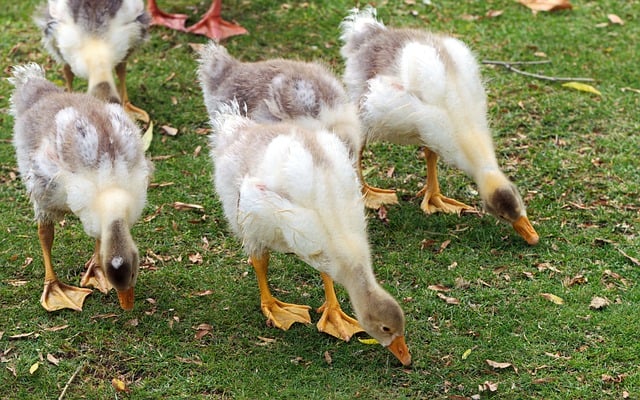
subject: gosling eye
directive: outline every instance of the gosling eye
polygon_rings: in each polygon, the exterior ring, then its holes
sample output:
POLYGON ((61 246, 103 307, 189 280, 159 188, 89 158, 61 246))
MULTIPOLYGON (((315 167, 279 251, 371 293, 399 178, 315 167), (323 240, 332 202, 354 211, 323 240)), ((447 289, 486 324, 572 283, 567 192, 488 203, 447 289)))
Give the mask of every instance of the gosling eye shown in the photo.
POLYGON ((386 326, 382 326, 382 331, 386 333, 390 333, 391 331, 391 329, 390 328, 386 326))

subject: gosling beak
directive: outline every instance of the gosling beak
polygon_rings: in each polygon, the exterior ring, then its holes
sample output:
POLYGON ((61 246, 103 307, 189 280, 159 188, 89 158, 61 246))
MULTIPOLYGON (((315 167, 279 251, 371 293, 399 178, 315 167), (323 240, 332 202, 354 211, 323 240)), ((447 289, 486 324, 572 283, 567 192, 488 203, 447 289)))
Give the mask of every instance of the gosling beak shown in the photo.
POLYGON ((519 235, 523 237, 529 245, 536 245, 539 241, 539 236, 535 230, 526 216, 522 216, 516 220, 512 225, 519 235))
POLYGON ((404 336, 399 336, 394 339, 388 347, 389 350, 396 356, 398 360, 400 360, 403 366, 409 366, 411 363, 411 356, 409 352, 408 348, 405 342, 404 336))
POLYGON ((130 288, 123 291, 118 291, 118 296, 121 308, 127 311, 129 311, 133 309, 134 305, 134 289, 135 288, 131 287, 130 288))

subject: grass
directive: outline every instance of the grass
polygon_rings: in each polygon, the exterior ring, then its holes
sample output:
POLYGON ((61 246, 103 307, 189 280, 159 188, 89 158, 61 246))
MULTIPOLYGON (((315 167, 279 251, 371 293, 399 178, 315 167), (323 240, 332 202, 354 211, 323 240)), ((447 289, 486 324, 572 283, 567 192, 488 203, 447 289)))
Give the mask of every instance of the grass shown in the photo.
MULTIPOLYGON (((413 368, 405 369, 384 349, 355 341, 344 343, 317 332, 314 326, 296 326, 286 332, 266 327, 260 311, 256 281, 238 242, 230 234, 211 183, 206 134, 208 121, 195 75, 196 61, 190 43, 206 43, 206 38, 153 27, 150 41, 134 56, 128 80, 132 101, 147 110, 157 126, 168 125, 180 130, 175 138, 157 132, 149 152, 157 167, 144 216, 133 231, 145 263, 138 280, 136 307, 132 312, 120 311, 115 294, 91 294, 82 312, 45 312, 38 303, 44 274, 32 211, 17 173, 11 138, 13 120, 7 113, 11 87, 4 79, 0 83, 0 184, 2 232, 0 239, 0 397, 10 399, 58 398, 76 370, 64 398, 205 399, 317 398, 322 399, 442 398, 557 399, 640 398, 640 347, 637 337, 640 309, 639 267, 631 257, 639 258, 640 184, 637 175, 640 146, 639 93, 622 88, 638 88, 637 71, 640 1, 573 1, 573 11, 534 14, 514 1, 432 1, 430 6, 419 2, 378 2, 379 16, 387 25, 419 27, 452 33, 471 45, 480 60, 553 60, 550 64, 523 67, 545 75, 593 77, 602 97, 566 88, 559 84, 514 74, 499 67, 483 66, 497 153, 504 170, 520 188, 542 242, 529 248, 511 229, 489 216, 423 215, 415 196, 425 172, 417 148, 375 144, 367 154, 368 180, 377 186, 397 188, 402 203, 388 209, 388 223, 369 213, 369 229, 377 278, 402 304, 407 317, 407 341, 414 359, 413 368), (427 287, 438 283, 453 289, 444 295, 460 300, 458 305, 448 304, 427 287), (588 308, 594 296, 606 297, 612 303, 601 311, 588 308), (174 209, 175 201, 203 205, 203 211, 174 209), (621 17, 626 24, 600 26, 611 12, 621 17), (110 382, 115 378, 124 380, 131 392, 116 392, 110 382), (557 305, 540 296, 546 292, 562 297, 564 305, 557 305), (513 365, 502 370, 488 366, 486 359, 513 365), (200 324, 209 324, 206 335, 196 338, 200 324), (503 10, 499 17, 486 17, 489 10, 503 10), (581 275, 584 280, 570 286, 566 281, 581 275), (495 392, 484 390, 490 383, 498 384, 495 392), (59 361, 58 366, 46 360, 49 354, 59 361), (32 333, 17 340, 11 336, 32 333)), ((259 60, 278 56, 304 60, 321 60, 342 72, 338 26, 353 1, 224 1, 224 17, 240 21, 251 34, 226 41, 229 51, 242 60, 259 60)), ((62 85, 60 70, 41 48, 38 31, 30 19, 36 0, 5 4, 0 22, 0 52, 5 78, 11 65, 34 61, 44 64, 49 78, 62 85)), ((283 300, 319 306, 324 299, 319 274, 291 256, 273 255, 270 282, 283 300)), ((63 281, 76 284, 93 245, 76 219, 69 217, 57 232, 53 255, 56 270, 63 281)), ((472 181, 458 170, 442 165, 440 179, 444 193, 479 207, 472 181)), ((201 15, 210 3, 182 0, 160 5, 168 11, 201 15)), ((338 290, 345 309, 350 310, 344 290, 338 290)))

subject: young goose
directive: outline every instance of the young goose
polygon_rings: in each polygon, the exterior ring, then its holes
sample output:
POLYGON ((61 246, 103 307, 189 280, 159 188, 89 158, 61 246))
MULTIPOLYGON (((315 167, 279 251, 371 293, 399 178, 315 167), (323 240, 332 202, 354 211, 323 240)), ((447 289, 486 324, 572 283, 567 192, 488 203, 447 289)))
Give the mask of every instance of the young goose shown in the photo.
MULTIPOLYGON (((203 92, 205 104, 212 117, 220 105, 235 99, 244 106, 249 117, 255 121, 274 123, 278 121, 291 121, 314 131, 323 128, 335 133, 349 149, 350 155, 358 154, 361 143, 360 123, 355 106, 350 102, 342 85, 336 77, 320 64, 300 62, 279 59, 253 63, 243 63, 232 57, 223 46, 212 42, 202 50, 198 73, 203 92)), ((363 330, 356 321, 344 314, 336 302, 329 307, 324 306, 318 311, 324 311, 323 317, 318 324, 319 330, 333 335, 339 338, 350 338, 352 334, 363 330), (333 321, 340 321, 349 332, 338 332, 333 321)), ((328 302, 335 297, 330 277, 323 276, 328 302)))
MULTIPOLYGON (((235 102, 230 106, 222 106, 212 115, 211 154, 215 171, 215 188, 222 202, 225 215, 234 233, 240 238, 256 272, 261 298, 261 308, 269 323, 286 331, 293 322, 310 323, 307 306, 283 303, 272 296, 268 286, 267 273, 270 250, 294 254, 320 272, 325 283, 326 301, 323 308, 339 308, 332 284, 333 279, 346 288, 359 322, 366 332, 391 351, 405 365, 410 365, 411 358, 404 339, 404 314, 398 303, 379 285, 374 276, 366 230, 366 221, 358 181, 345 145, 334 135, 323 129, 313 131, 287 122, 261 124, 239 115, 239 106, 235 102)), ((335 317, 335 334, 350 336, 350 329, 343 330, 344 318, 335 313, 325 314, 323 318, 331 319, 335 317)))
MULTIPOLYGON (((415 29, 389 29, 377 20, 375 9, 369 7, 361 11, 355 10, 343 21, 341 38, 344 43, 341 52, 346 61, 344 79, 352 100, 359 102, 361 119, 366 131, 366 140, 383 140, 400 144, 416 144, 426 146, 427 182, 418 195, 424 195, 421 207, 426 213, 441 211, 458 213, 471 207, 442 195, 438 184, 436 163, 438 156, 461 169, 473 178, 488 212, 512 225, 519 234, 531 245, 537 244, 539 237, 527 217, 525 205, 517 189, 499 168, 487 119, 486 95, 481 82, 478 65, 471 51, 460 40, 415 29)), ((377 198, 375 188, 366 195, 377 198)))
POLYGON ((355 105, 350 101, 342 84, 335 75, 324 66, 318 63, 278 59, 255 62, 241 62, 230 55, 224 47, 212 41, 200 53, 198 73, 203 92, 205 104, 210 113, 220 105, 236 98, 241 107, 246 107, 248 117, 259 122, 293 121, 297 124, 312 129, 324 128, 338 135, 347 146, 352 154, 356 154, 362 145, 361 126, 355 105))
POLYGON ((60 283, 54 271, 51 259, 55 223, 69 213, 75 214, 81 221, 86 233, 96 239, 95 253, 83 281, 93 283, 103 291, 108 291, 111 285, 117 289, 121 307, 127 310, 132 309, 139 262, 138 251, 130 233, 130 228, 141 214, 146 200, 146 189, 153 166, 145 157, 138 129, 125 113, 120 105, 104 103, 87 94, 67 93, 44 78, 44 70, 37 63, 14 67, 11 82, 16 86, 11 98, 11 112, 15 119, 13 138, 19 170, 34 208, 45 267, 45 282, 40 304, 48 311, 69 308, 81 311, 84 299, 92 291, 60 283))
POLYGON ((104 101, 123 104, 128 113, 137 119, 149 123, 149 117, 146 112, 130 103, 126 88, 126 65, 128 56, 146 40, 150 17, 144 7, 143 0, 49 0, 36 13, 34 20, 43 32, 43 42, 46 49, 59 63, 63 64, 63 73, 68 91, 72 91, 72 85, 75 74, 88 80, 88 92, 104 101), (118 86, 116 87, 113 75, 114 68, 118 78, 118 86))

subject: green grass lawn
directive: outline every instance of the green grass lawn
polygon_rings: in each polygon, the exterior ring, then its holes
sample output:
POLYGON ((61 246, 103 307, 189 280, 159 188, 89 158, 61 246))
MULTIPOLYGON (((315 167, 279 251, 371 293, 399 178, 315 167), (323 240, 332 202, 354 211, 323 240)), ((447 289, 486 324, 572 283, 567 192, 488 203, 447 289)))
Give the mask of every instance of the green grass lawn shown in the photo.
MULTIPOLYGON (((0 399, 56 399, 66 387, 65 398, 110 399, 261 399, 265 398, 370 399, 426 398, 431 399, 561 399, 640 398, 640 264, 640 178, 640 83, 639 74, 640 0, 573 0, 574 10, 535 14, 515 1, 378 1, 379 16, 388 26, 410 26, 450 33, 470 44, 480 60, 527 61, 551 60, 548 64, 519 66, 527 71, 557 77, 591 77, 601 96, 564 87, 559 83, 519 75, 498 66, 482 65, 498 158, 506 174, 519 186, 541 242, 531 248, 508 226, 487 215, 423 215, 416 196, 426 172, 418 148, 381 144, 370 145, 365 162, 370 184, 398 189, 400 204, 388 208, 388 222, 369 211, 369 230, 377 278, 402 305, 407 317, 406 339, 415 363, 404 369, 388 350, 353 340, 346 344, 301 324, 286 332, 265 326, 253 270, 228 228, 212 186, 206 134, 209 124, 196 76, 196 55, 190 44, 207 42, 207 38, 153 27, 150 41, 131 59, 127 86, 133 103, 149 111, 157 129, 149 152, 156 168, 146 210, 133 232, 143 258, 134 311, 121 311, 114 291, 106 296, 96 291, 86 299, 83 312, 46 312, 39 304, 44 272, 32 209, 19 176, 11 140, 13 121, 8 112, 11 84, 0 80, 0 214, 0 399), (603 310, 590 309, 590 302, 596 295, 611 301, 603 310), (175 209, 174 201, 202 205, 202 210, 175 209), (115 392, 113 378, 125 381, 130 392, 115 392), (163 124, 179 129, 176 136, 162 135, 163 124), (556 305, 541 294, 558 295, 565 303, 556 305), (620 16, 625 25, 609 23, 608 14, 620 16), (446 285, 448 292, 431 291, 430 285, 446 285), (504 363, 504 368, 492 367, 486 360, 504 363), (450 305, 442 295, 459 301, 450 305)), ((251 34, 229 39, 225 44, 233 56, 250 61, 276 57, 323 61, 342 73, 338 24, 355 3, 346 1, 310 1, 224 0, 223 16, 240 22, 251 34)), ((36 0, 5 3, 0 18, 0 53, 4 78, 12 65, 33 61, 43 64, 50 79, 62 86, 61 70, 39 45, 40 34, 31 20, 36 0)), ((320 306, 324 297, 319 273, 290 255, 273 254, 270 280, 276 295, 285 301, 320 306)), ((57 229, 53 253, 55 269, 64 282, 76 284, 94 246, 75 217, 57 229)), ((460 171, 441 164, 440 183, 444 194, 480 207, 474 183, 460 171)), ((210 1, 159 1, 165 11, 188 13, 196 21, 210 1)), ((345 290, 337 288, 345 310, 351 310, 345 290)), ((77 80, 78 91, 87 85, 77 80)))

